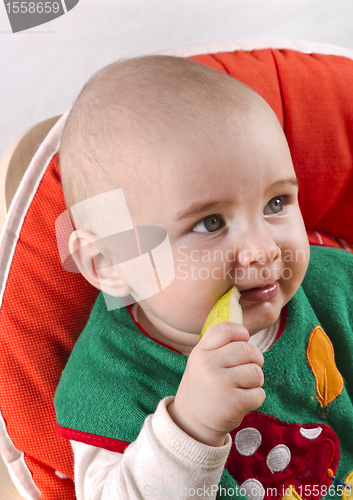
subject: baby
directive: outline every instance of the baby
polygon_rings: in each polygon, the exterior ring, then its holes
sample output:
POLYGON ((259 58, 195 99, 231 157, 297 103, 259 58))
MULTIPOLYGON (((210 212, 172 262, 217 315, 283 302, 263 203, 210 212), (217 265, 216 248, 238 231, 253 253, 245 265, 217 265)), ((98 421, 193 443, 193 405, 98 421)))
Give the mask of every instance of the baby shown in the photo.
POLYGON ((112 233, 124 230, 123 217, 103 202, 105 194, 122 192, 134 227, 162 228, 168 235, 176 275, 170 284, 148 297, 109 312, 101 294, 67 364, 55 398, 59 434, 71 440, 75 457, 75 479, 77 499, 138 499, 147 497, 210 498, 246 497, 250 500, 289 498, 316 500, 330 491, 333 476, 349 482, 353 472, 352 403, 342 377, 353 387, 352 371, 343 363, 337 368, 330 336, 336 347, 350 341, 353 328, 340 300, 329 311, 324 286, 339 282, 339 296, 351 297, 352 257, 336 249, 313 249, 309 266, 309 246, 298 202, 298 185, 286 139, 274 112, 258 94, 237 80, 192 61, 168 56, 148 56, 110 65, 94 75, 81 92, 67 120, 60 148, 60 161, 65 202, 71 211, 76 230, 70 238, 70 250, 80 271, 90 283, 112 297, 138 296, 134 284, 116 257, 118 249, 112 233), (200 331, 213 305, 235 284, 239 291, 244 324, 221 323, 210 328, 200 340, 200 331), (83 200, 98 200, 100 215, 91 212, 83 200))

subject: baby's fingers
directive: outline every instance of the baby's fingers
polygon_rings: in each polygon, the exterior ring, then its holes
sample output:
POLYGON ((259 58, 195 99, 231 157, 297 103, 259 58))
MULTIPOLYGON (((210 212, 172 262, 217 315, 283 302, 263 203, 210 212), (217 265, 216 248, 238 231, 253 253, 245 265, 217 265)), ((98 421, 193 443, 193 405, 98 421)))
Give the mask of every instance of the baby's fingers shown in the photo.
POLYGON ((254 363, 249 363, 249 364, 233 367, 228 369, 228 374, 232 382, 233 387, 246 389, 260 387, 264 384, 264 377, 262 369, 258 365, 254 363))
POLYGON ((232 342, 241 341, 248 342, 249 338, 249 334, 247 329, 243 326, 236 323, 225 322, 223 323, 219 323, 213 326, 207 330, 201 339, 199 343, 200 347, 206 350, 212 350, 220 348, 232 342))
POLYGON ((233 401, 235 414, 240 414, 244 415, 259 408, 265 400, 266 395, 264 390, 260 387, 254 387, 256 388, 246 389, 238 388, 234 390, 234 396, 233 401))
POLYGON ((254 363, 260 367, 262 367, 264 360, 263 354, 261 352, 256 346, 252 345, 247 342, 237 341, 239 342, 233 342, 225 346, 217 352, 218 356, 222 358, 221 359, 222 366, 227 367, 234 367, 243 365, 251 363, 254 363))

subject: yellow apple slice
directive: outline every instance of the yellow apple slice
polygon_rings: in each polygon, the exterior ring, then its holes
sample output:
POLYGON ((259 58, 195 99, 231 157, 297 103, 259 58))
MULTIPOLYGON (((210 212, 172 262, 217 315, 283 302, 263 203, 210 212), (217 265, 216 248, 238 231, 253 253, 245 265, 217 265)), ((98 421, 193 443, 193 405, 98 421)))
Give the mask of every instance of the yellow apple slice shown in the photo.
POLYGON ((230 290, 229 290, 220 298, 212 309, 207 318, 201 332, 200 339, 208 329, 214 325, 223 322, 233 322, 242 324, 243 322, 242 310, 239 303, 240 293, 234 285, 230 290))

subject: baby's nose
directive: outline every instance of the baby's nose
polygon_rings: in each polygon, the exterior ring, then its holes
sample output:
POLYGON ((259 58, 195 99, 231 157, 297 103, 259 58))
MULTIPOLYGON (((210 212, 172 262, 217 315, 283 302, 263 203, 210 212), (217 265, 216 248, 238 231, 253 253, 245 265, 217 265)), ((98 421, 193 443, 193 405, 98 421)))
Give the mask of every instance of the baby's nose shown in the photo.
POLYGON ((246 245, 240 246, 237 257, 237 263, 243 267, 247 267, 252 264, 266 265, 279 259, 281 252, 280 247, 273 241, 265 241, 264 239, 260 238, 257 243, 254 242, 246 245))

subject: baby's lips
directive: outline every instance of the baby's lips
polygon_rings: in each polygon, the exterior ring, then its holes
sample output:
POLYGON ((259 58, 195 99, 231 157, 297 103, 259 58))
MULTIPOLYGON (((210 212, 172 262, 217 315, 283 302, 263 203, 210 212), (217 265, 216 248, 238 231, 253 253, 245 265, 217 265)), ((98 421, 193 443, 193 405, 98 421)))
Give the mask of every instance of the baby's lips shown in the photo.
POLYGON ((267 301, 272 299, 278 295, 279 289, 279 285, 277 280, 275 282, 264 287, 256 287, 241 291, 241 295, 240 300, 245 300, 254 302, 258 302, 267 301))

